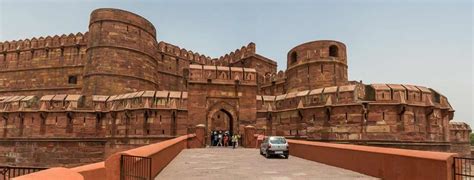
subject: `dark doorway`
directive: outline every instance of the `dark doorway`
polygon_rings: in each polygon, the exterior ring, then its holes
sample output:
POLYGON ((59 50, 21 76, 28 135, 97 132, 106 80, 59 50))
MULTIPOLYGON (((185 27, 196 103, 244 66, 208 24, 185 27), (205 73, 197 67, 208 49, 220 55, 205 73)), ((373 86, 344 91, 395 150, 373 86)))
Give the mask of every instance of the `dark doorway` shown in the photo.
POLYGON ((174 111, 172 114, 171 130, 171 134, 172 136, 176 136, 177 134, 177 123, 176 118, 177 120, 176 115, 176 114, 174 111))
POLYGON ((224 109, 220 109, 212 114, 208 125, 209 131, 208 130, 209 135, 208 142, 211 146, 223 146, 225 147, 230 145, 231 143, 231 138, 234 132, 234 128, 233 118, 231 113, 224 109), (220 142, 222 143, 217 143, 220 142))
POLYGON ((221 131, 225 132, 227 131, 230 133, 228 134, 233 134, 233 119, 231 114, 227 111, 223 109, 222 109, 218 111, 214 113, 214 114, 211 118, 211 131, 221 131))

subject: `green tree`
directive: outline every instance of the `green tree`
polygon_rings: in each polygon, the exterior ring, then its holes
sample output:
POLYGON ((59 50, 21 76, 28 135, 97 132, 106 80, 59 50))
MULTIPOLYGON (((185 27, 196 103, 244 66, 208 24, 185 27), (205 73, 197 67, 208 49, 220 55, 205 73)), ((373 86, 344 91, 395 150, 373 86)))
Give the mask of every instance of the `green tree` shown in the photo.
POLYGON ((471 133, 470 136, 470 144, 473 145, 474 145, 474 133, 471 133))

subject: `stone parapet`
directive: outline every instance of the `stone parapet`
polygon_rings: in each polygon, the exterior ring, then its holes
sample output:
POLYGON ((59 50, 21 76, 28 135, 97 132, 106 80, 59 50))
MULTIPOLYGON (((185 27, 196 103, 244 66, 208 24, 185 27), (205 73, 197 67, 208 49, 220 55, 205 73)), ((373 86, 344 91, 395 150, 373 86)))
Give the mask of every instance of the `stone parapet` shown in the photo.
POLYGON ((189 83, 213 83, 220 84, 218 83, 229 84, 233 84, 252 85, 256 85, 256 70, 252 68, 233 67, 219 66, 212 66, 204 65, 206 66, 198 65, 190 65, 189 70, 189 83))
POLYGON ((301 158, 342 168, 383 179, 452 179, 452 175, 453 157, 457 154, 451 153, 432 152, 386 148, 351 145, 335 144, 295 140, 288 140, 290 148, 290 154, 301 158), (361 163, 362 159, 365 163, 361 163))

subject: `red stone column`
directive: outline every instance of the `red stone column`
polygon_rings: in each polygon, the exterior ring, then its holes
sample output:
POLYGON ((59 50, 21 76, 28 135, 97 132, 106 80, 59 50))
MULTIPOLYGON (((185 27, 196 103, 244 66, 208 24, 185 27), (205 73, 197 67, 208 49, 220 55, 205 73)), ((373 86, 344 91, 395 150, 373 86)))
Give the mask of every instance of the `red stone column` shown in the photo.
POLYGON ((254 126, 248 125, 249 126, 245 126, 244 129, 243 146, 247 148, 255 148, 256 146, 256 137, 255 139, 256 128, 254 126))

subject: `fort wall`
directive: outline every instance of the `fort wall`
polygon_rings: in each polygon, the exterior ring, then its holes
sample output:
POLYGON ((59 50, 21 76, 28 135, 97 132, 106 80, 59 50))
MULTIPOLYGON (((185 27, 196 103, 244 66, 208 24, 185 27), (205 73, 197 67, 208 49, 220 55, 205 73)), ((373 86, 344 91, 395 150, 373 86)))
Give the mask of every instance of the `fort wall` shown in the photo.
POLYGON ((92 97, 95 109, 87 109, 82 102, 85 98, 79 95, 46 95, 40 98, 32 96, 10 96, 1 98, 0 109, 1 114, 0 121, 1 128, 0 133, 0 161, 7 165, 26 166, 66 166, 71 167, 84 164, 101 161, 113 153, 161 141, 187 133, 187 92, 167 91, 147 91, 110 96, 96 96, 92 97))
POLYGON ((160 74, 159 79, 162 85, 161 89, 168 90, 186 90, 186 82, 185 75, 188 68, 190 64, 203 64, 210 63, 211 58, 207 56, 201 55, 199 53, 195 53, 171 44, 162 41, 158 43, 159 61, 160 65, 157 70, 160 74))
POLYGON ((280 95, 286 93, 287 89, 286 84, 286 75, 284 71, 280 71, 277 73, 270 73, 265 75, 259 89, 259 94, 266 95, 280 95))
POLYGON ((111 138, 100 137, 92 138, 9 138, 4 138, 0 140, 0 162, 4 165, 18 166, 37 167, 54 167, 58 166, 65 167, 73 167, 102 161, 111 155, 117 152, 131 149, 167 140, 173 137, 168 136, 164 136, 162 137, 141 137, 111 138))
POLYGON ((76 35, 72 34, 52 37, 51 36, 14 41, 0 43, 0 88, 0 95, 26 95, 33 94, 42 95, 55 92, 66 93, 79 93, 82 88, 83 71, 86 48, 87 38, 88 33, 77 33, 76 35))
POLYGON ((371 145, 429 150, 460 152, 464 154, 469 154, 467 143, 469 139, 467 135, 471 128, 464 125, 456 125, 451 123, 453 110, 445 97, 434 90, 421 86, 390 84, 374 84, 370 85, 356 84, 354 85, 336 86, 288 93, 276 96, 257 96, 257 118, 256 127, 262 133, 321 141, 356 143, 371 145), (455 142, 464 142, 465 146, 461 146, 455 142), (454 133, 458 136, 453 137, 454 133))

